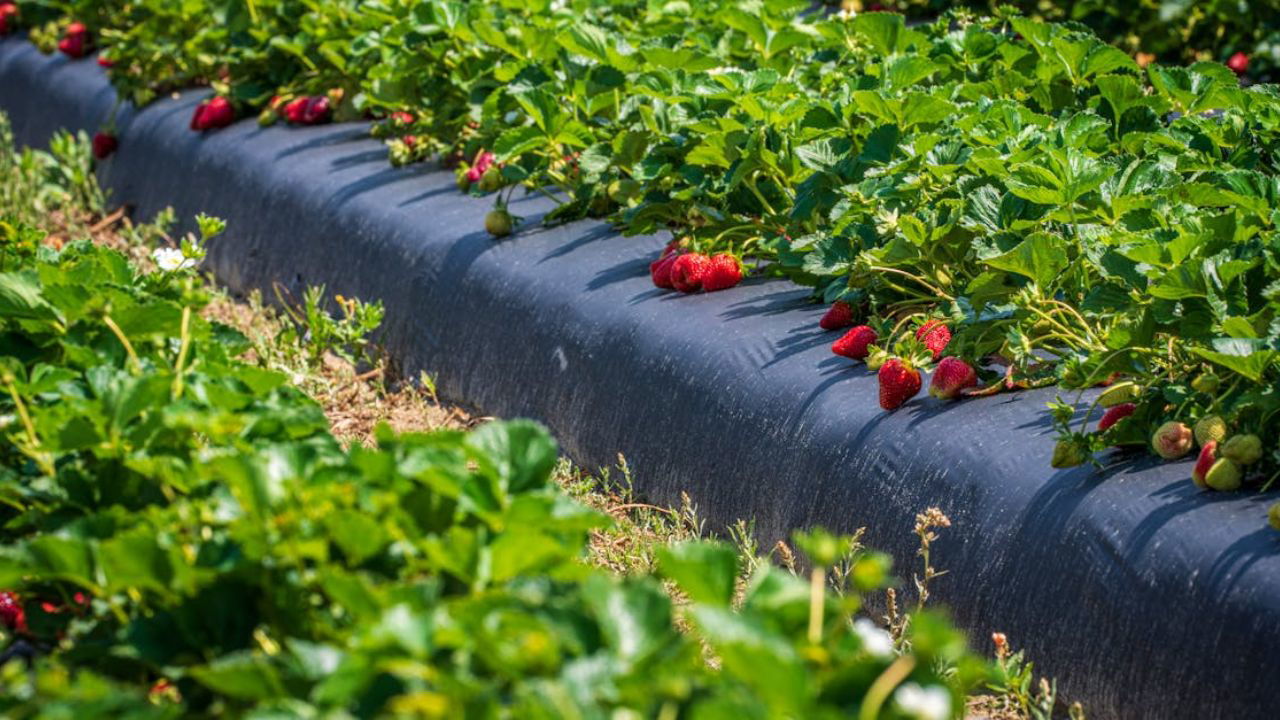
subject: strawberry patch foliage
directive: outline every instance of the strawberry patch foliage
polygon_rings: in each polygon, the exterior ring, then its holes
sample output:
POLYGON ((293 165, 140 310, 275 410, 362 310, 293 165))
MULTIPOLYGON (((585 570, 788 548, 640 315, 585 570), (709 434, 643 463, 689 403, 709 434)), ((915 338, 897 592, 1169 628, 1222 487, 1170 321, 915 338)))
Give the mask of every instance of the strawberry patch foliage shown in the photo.
MULTIPOLYGON (((36 25, 33 39, 51 49, 76 21, 110 60, 107 71, 123 96, 140 103, 174 87, 208 82, 225 106, 272 123, 290 103, 326 101, 324 119, 371 117, 397 165, 437 157, 457 171, 461 191, 495 196, 486 228, 502 238, 520 222, 505 209, 516 189, 545 193, 560 203, 547 222, 606 215, 630 235, 669 231, 677 238, 675 261, 655 264, 654 284, 689 292, 730 287, 747 272, 788 278, 849 309, 849 323, 874 328, 877 345, 847 350, 877 368, 894 356, 913 373, 941 360, 936 347, 926 356, 911 329, 941 322, 948 333, 945 351, 973 368, 978 379, 948 398, 1051 385, 1076 393, 1120 380, 1133 383, 1132 411, 1097 428, 1098 406, 1081 415, 1078 396, 1050 406, 1061 439, 1054 466, 1081 464, 1113 445, 1147 447, 1169 459, 1192 450, 1162 443, 1160 428, 1220 417, 1230 434, 1265 439, 1261 455, 1240 466, 1243 487, 1268 487, 1280 474, 1280 405, 1276 362, 1280 348, 1280 175, 1280 91, 1270 85, 1241 86, 1236 68, 1202 60, 1183 66, 1136 59, 1075 23, 1047 24, 1001 6, 991 18, 953 9, 932 23, 910 26, 893 12, 818 13, 802 0, 672 3, 585 0, 481 3, 384 1, 122 2, 19 2, 21 20, 36 25), (706 259, 724 254, 723 271, 705 286, 706 259)), ((896 388, 921 389, 919 377, 896 388)))
MULTIPOLYGON (((0 209, 0 637, 1 713, 8 718, 349 717, 501 718, 626 717, 958 718, 968 691, 1005 673, 967 653, 963 637, 939 614, 917 611, 893 636, 860 617, 863 596, 888 584, 888 559, 877 553, 842 556, 853 540, 815 531, 796 539, 814 567, 811 581, 764 561, 746 572, 736 548, 721 542, 689 542, 660 548, 657 573, 620 578, 583 562, 589 532, 610 522, 608 517, 570 499, 551 479, 559 451, 544 429, 528 421, 492 422, 468 433, 397 434, 382 428, 373 447, 340 445, 319 406, 275 371, 241 359, 250 344, 240 333, 201 315, 209 294, 193 265, 224 223, 205 216, 171 261, 157 250, 155 272, 142 272, 121 253, 81 239, 53 248, 30 218, 28 196, 0 209), (678 611, 664 582, 688 600, 678 611)), ((5 182, 37 178, 61 188, 41 200, 71 207, 73 173, 51 173, 52 157, 3 147, 5 182)), ((369 312, 342 301, 347 321, 376 324, 369 312)), ((88 158, 90 141, 64 138, 76 158, 88 158)))

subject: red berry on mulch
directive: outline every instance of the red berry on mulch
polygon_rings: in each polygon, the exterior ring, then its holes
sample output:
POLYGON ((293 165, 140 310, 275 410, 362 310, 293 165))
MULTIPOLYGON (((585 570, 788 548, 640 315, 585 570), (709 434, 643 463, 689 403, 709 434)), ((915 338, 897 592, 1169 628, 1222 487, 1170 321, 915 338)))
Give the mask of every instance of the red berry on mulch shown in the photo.
POLYGON ((879 401, 882 408, 886 410, 895 410, 918 393, 923 385, 919 371, 901 359, 895 357, 887 360, 880 368, 878 372, 879 388, 879 401))
POLYGON ((92 150, 94 157, 100 160, 104 159, 113 154, 118 147, 118 139, 111 133, 101 131, 96 133, 92 140, 92 150))
POLYGON ((216 96, 200 104, 194 112, 190 126, 192 130, 201 131, 225 127, 234 122, 235 117, 234 108, 226 97, 216 96))
POLYGON ((18 12, 17 6, 12 4, 0 4, 0 36, 6 35, 10 32, 15 29, 18 12))
POLYGON ((869 346, 875 343, 878 338, 876 331, 869 326, 863 325, 852 328, 840 338, 833 343, 832 350, 834 354, 859 360, 865 359, 869 353, 869 346))
POLYGON ((821 319, 818 325, 824 330, 835 330, 850 326, 854 323, 853 311, 850 305, 844 301, 835 301, 821 319))
POLYGON ((58 43, 58 49, 66 55, 74 59, 79 59, 88 54, 90 47, 88 30, 84 24, 79 22, 73 22, 67 28, 63 36, 58 43))
POLYGON ((736 258, 729 254, 718 254, 710 258, 707 269, 702 280, 703 291, 712 292, 732 288, 741 282, 743 276, 741 266, 736 258))
POLYGON ((686 293, 693 293, 700 289, 710 264, 710 258, 700 253, 688 253, 678 256, 671 269, 670 278, 674 289, 686 293))
POLYGON ((932 376, 929 392, 932 396, 942 399, 953 399, 959 396, 963 390, 973 387, 977 385, 977 375, 974 368, 959 358, 955 357, 947 357, 942 359, 932 376))

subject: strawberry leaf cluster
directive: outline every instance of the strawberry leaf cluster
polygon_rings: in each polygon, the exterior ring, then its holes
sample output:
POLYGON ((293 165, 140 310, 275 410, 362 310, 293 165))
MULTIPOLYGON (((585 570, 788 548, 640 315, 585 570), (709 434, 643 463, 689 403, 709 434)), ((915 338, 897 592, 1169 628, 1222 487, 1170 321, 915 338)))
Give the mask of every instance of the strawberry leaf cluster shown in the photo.
MULTIPOLYGON (((901 327, 940 317, 952 336, 947 350, 980 374, 998 368, 992 391, 1056 384, 1080 392, 1121 377, 1143 388, 1132 414, 1104 432, 1058 423, 1080 461, 1109 445, 1151 445, 1152 433, 1170 421, 1190 427, 1211 413, 1239 433, 1280 437, 1277 358, 1280 354, 1280 172, 1280 91, 1269 85, 1241 86, 1237 69, 1206 60, 1179 67, 1133 56, 1072 23, 1050 24, 1003 9, 988 19, 958 9, 920 26, 887 12, 817 12, 801 0, 771 0, 746 11, 731 1, 659 4, 592 0, 519 3, 408 2, 319 4, 285 0, 241 4, 77 1, 49 21, 63 37, 74 20, 111 59, 109 74, 137 102, 177 84, 208 83, 242 114, 296 98, 329 98, 333 119, 370 115, 398 164, 438 156, 469 193, 494 193, 496 206, 485 225, 498 238, 517 229, 506 203, 517 189, 544 193, 560 202, 547 221, 609 215, 626 233, 672 232, 702 257, 726 255, 724 288, 744 261, 809 287, 825 302, 842 302, 854 324, 901 327), (1193 379, 1212 372, 1222 381, 1212 393, 1191 387, 1193 379), (228 19, 216 28, 203 21, 211 11, 228 19)), ((1263 484, 1280 472, 1275 446, 1268 444, 1246 481, 1263 484)), ((679 261, 685 287, 703 288, 696 258, 679 261)), ((44 3, 19 4, 22 18, 38 18, 44 3)), ((659 271, 654 283, 676 282, 659 271)))

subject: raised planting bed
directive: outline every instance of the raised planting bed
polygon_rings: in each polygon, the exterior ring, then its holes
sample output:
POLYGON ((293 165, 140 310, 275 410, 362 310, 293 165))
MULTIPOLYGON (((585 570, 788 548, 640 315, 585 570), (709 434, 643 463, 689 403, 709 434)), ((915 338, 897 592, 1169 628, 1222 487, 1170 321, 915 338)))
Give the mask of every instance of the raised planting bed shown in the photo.
MULTIPOLYGON (((808 302, 809 292, 779 280, 749 279, 737 288, 709 295, 679 296, 652 288, 647 266, 666 238, 621 238, 600 222, 543 229, 534 222, 551 202, 527 197, 511 205, 529 229, 496 243, 481 228, 491 202, 460 195, 450 173, 387 168, 383 144, 366 138, 365 125, 262 129, 248 121, 202 137, 187 130, 193 107, 207 93, 191 93, 118 116, 120 151, 101 166, 103 183, 144 218, 171 204, 182 218, 201 211, 227 218, 231 230, 210 248, 209 264, 222 281, 241 291, 324 284, 333 292, 386 302, 385 343, 409 375, 430 371, 441 393, 501 416, 530 416, 548 424, 573 459, 587 466, 610 465, 620 451, 634 469, 639 491, 659 502, 674 502, 686 490, 714 525, 750 517, 766 543, 813 523, 846 530, 866 525, 869 543, 893 552, 903 578, 916 566, 913 518, 928 505, 941 506, 954 523, 935 546, 934 563, 949 571, 932 589, 977 643, 1002 630, 1060 682, 1060 691, 1099 718, 1269 718, 1276 708, 1272 686, 1280 644, 1280 538, 1265 525, 1270 496, 1199 492, 1189 481, 1191 461, 1163 464, 1145 454, 1104 454, 1108 469, 1049 470, 1055 437, 1044 407, 1054 390, 1028 391, 943 405, 923 394, 893 414, 879 410, 875 375, 830 354, 834 334, 817 330, 823 308, 808 302)), ((114 97, 96 64, 43 56, 20 39, 0 42, 0 108, 11 116, 20 142, 42 145, 57 128, 96 130, 111 109, 114 97)))

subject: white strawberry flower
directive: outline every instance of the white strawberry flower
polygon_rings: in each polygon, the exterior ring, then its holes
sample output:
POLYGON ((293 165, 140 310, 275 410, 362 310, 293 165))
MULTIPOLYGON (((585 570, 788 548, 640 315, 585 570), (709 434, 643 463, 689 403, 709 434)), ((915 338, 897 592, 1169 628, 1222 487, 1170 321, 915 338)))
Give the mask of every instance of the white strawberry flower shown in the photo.
POLYGON ((885 659, 893 656, 895 652, 893 640, 890 634, 867 618, 859 618, 854 623, 854 629, 862 643, 864 650, 874 657, 885 659))
POLYGON ((160 269, 166 272, 171 272, 195 266, 195 262, 193 259, 186 257, 182 251, 174 248, 156 248, 152 254, 152 258, 160 269))
POLYGON ((938 686, 923 687, 913 681, 900 686, 894 695, 894 702, 898 710, 916 720, 948 720, 951 716, 951 705, 952 701, 950 691, 938 686))

